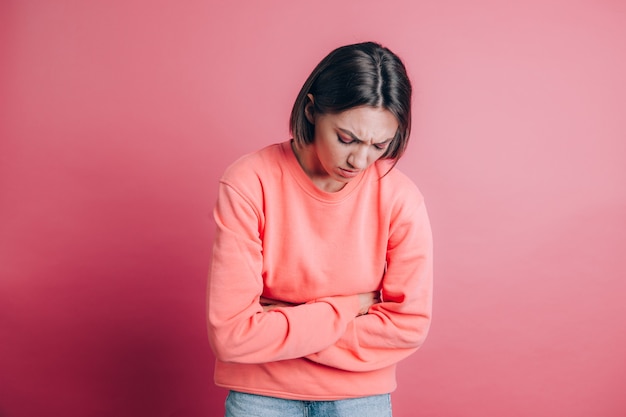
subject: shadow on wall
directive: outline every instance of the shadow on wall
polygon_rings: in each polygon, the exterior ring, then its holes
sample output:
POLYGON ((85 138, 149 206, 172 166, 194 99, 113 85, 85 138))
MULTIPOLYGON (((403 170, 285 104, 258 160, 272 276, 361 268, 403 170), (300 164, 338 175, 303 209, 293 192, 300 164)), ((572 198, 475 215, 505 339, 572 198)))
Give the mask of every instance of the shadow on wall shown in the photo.
POLYGON ((209 386, 212 374, 212 362, 194 363, 191 354, 181 349, 183 345, 166 331, 150 330, 142 330, 141 322, 136 326, 128 326, 111 333, 113 341, 107 342, 103 359, 92 369, 100 375, 92 378, 92 392, 100 399, 93 407, 92 417, 108 417, 113 415, 185 417, 198 415, 198 410, 208 406, 209 410, 220 409, 224 400, 220 398, 209 398, 209 386), (210 404, 202 404, 208 399, 210 404), (217 404, 210 403, 217 400, 217 404))
POLYGON ((79 301, 75 293, 67 296, 50 297, 48 303, 35 295, 30 308, 23 310, 9 320, 12 328, 18 328, 6 347, 9 360, 0 359, 1 367, 9 378, 3 390, 0 417, 29 417, 45 410, 51 415, 63 415, 67 417, 100 417, 121 416, 182 417, 222 415, 224 393, 212 387, 213 359, 200 321, 190 324, 187 310, 180 299, 174 303, 159 299, 140 304, 143 300, 114 300, 112 296, 84 297, 87 301, 79 301), (164 304, 169 304, 168 314, 162 314, 164 304), (82 302, 93 304, 94 309, 86 309, 82 302), (33 313, 32 305, 37 305, 38 309, 33 313), (137 302, 132 308, 127 305, 137 302), (180 317, 174 316, 177 309, 180 317))
POLYGON ((116 335, 117 342, 109 346, 108 364, 103 362, 100 366, 100 372, 104 373, 101 382, 102 409, 98 410, 103 417, 109 415, 177 415, 176 406, 180 404, 181 394, 177 388, 177 363, 180 359, 171 342, 161 335, 155 334, 142 334, 138 328, 128 328, 116 335))

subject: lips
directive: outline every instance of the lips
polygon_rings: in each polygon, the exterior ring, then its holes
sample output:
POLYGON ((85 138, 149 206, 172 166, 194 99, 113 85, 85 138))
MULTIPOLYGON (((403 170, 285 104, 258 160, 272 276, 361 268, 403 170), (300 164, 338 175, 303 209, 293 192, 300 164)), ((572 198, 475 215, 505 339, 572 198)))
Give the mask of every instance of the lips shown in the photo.
POLYGON ((348 170, 343 168, 339 168, 340 174, 342 176, 346 178, 353 178, 360 174, 361 171, 355 170, 348 170))

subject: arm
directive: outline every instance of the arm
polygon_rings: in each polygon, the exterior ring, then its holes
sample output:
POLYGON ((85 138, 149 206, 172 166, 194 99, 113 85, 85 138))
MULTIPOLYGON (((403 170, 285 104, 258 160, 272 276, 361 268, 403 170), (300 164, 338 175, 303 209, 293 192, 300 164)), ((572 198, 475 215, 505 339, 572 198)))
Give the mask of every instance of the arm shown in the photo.
POLYGON ((262 269, 263 261, 261 234, 263 222, 263 213, 254 202, 255 197, 242 194, 223 181, 220 185, 218 200, 214 213, 217 226, 208 289, 208 327, 210 341, 217 358, 223 361, 247 363, 261 363, 301 357, 324 349, 333 344, 344 334, 349 323, 359 314, 360 304, 358 295, 326 297, 296 306, 278 307, 265 311, 260 302, 263 289, 262 269))
POLYGON ((372 306, 367 315, 361 316, 351 321, 342 337, 333 345, 306 357, 318 363, 350 371, 368 371, 382 368, 398 362, 412 353, 423 343, 430 325, 432 292, 432 241, 430 225, 424 203, 400 213, 391 226, 387 256, 388 267, 382 282, 382 302, 372 306))
MULTIPOLYGON (((377 291, 373 292, 365 293, 358 295, 359 299, 359 309, 358 316, 367 314, 370 308, 375 304, 380 302, 380 293, 377 291)), ((273 299, 261 296, 260 299, 260 303, 263 308, 265 312, 273 310, 277 308, 284 307, 293 307, 299 304, 295 304, 273 299)))

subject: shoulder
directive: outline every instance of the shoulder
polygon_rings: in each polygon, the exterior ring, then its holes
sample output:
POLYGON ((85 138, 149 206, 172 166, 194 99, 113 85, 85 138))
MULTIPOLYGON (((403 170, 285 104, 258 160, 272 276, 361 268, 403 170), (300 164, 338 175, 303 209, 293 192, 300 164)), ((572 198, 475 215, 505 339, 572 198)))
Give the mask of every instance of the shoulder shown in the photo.
POLYGON ((229 165, 221 177, 221 182, 237 182, 254 180, 269 173, 279 165, 282 154, 281 148, 281 144, 272 144, 254 152, 249 153, 242 156, 229 165))
POLYGON ((424 198, 416 183, 408 176, 398 168, 390 161, 379 161, 376 166, 376 174, 379 179, 381 193, 387 201, 396 205, 405 205, 418 206, 424 204, 424 198))
POLYGON ((223 199, 226 194, 233 196, 237 195, 251 205, 258 208, 262 206, 264 199, 264 194, 268 188, 277 188, 281 170, 283 166, 281 144, 277 143, 263 148, 254 152, 243 155, 226 168, 219 181, 219 194, 223 199))
POLYGON ((284 143, 277 143, 265 147, 256 151, 242 156, 235 161, 225 170, 220 179, 220 184, 230 186, 243 193, 253 193, 258 196, 262 192, 264 188, 278 186, 280 180, 283 175, 285 167, 284 143))
POLYGON ((411 230, 416 231, 425 241, 431 239, 430 222, 424 197, 415 182, 407 175, 396 167, 392 167, 389 165, 386 170, 381 172, 380 189, 380 194, 388 206, 389 211, 390 229, 395 233, 400 233, 394 236, 405 236, 411 230))

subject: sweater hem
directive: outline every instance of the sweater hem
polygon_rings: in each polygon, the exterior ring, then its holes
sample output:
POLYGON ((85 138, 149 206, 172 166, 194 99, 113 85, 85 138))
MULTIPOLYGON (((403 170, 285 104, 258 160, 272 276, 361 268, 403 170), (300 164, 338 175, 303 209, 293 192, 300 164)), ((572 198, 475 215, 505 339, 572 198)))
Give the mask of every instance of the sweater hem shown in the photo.
POLYGON ((321 395, 305 394, 282 391, 260 389, 215 382, 216 386, 230 390, 249 394, 265 396, 290 400, 309 401, 332 401, 364 397, 378 395, 391 394, 396 388, 395 384, 391 389, 378 392, 338 395, 321 395))

